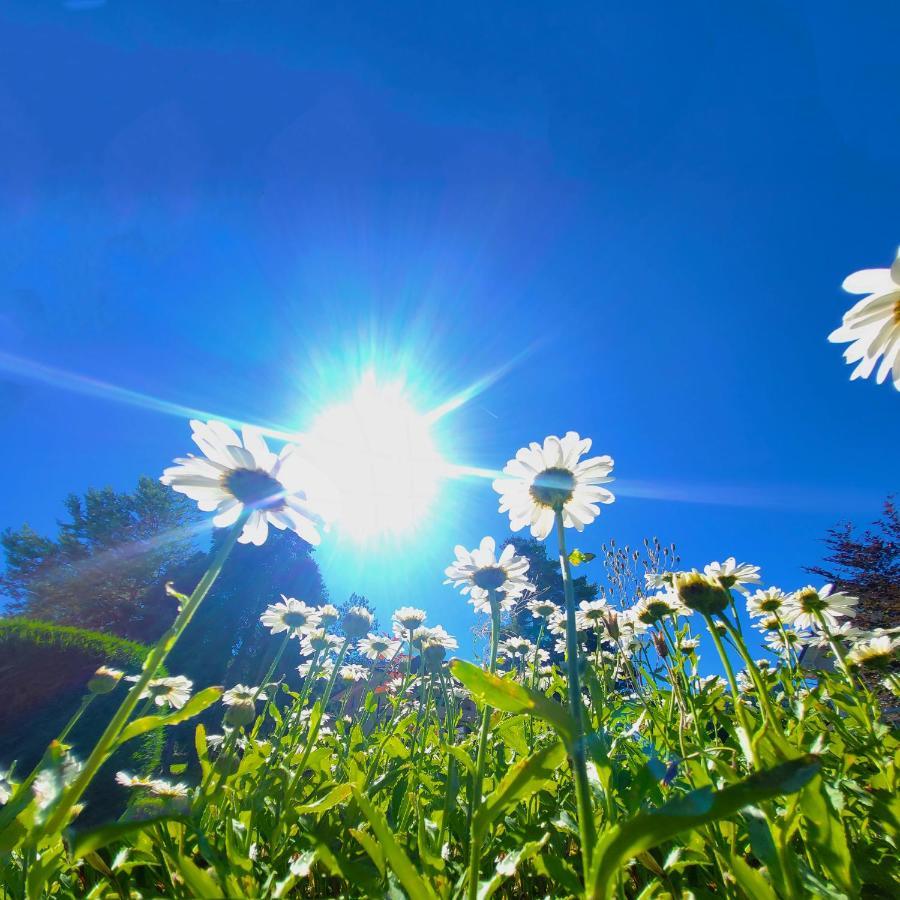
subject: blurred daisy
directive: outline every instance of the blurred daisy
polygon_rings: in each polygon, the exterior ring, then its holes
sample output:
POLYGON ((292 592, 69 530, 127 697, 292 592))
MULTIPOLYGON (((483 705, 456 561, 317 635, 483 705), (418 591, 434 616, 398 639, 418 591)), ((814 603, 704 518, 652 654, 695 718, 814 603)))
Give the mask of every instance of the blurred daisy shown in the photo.
POLYGON ((61 757, 55 759, 46 767, 41 770, 34 779, 31 786, 39 811, 38 819, 42 820, 49 809, 57 800, 65 788, 71 784, 82 770, 82 763, 66 751, 61 757))
POLYGON ((341 624, 345 638, 352 641, 360 639, 373 625, 374 617, 371 611, 363 606, 356 605, 349 608, 344 615, 341 624))
POLYGON ((854 667, 860 667, 881 669, 886 668, 896 654, 900 645, 900 639, 887 633, 860 642, 854 645, 847 655, 847 663, 854 667))
POLYGON ((319 618, 319 626, 328 628, 327 627, 337 622, 340 617, 340 612, 333 604, 328 603, 315 607, 319 618))
POLYGON ((338 673, 340 678, 344 680, 353 682, 365 680, 370 675, 370 670, 365 666, 358 664, 346 664, 341 667, 338 673))
POLYGON ((828 340, 834 343, 851 343, 843 355, 848 364, 859 363, 851 374, 851 380, 870 377, 880 358, 881 362, 876 378, 879 384, 884 382, 891 370, 895 388, 900 391, 900 253, 889 269, 867 269, 856 272, 844 280, 843 289, 850 293, 867 295, 844 314, 842 325, 830 334, 828 340))
POLYGON ((150 782, 149 787, 150 792, 156 796, 169 799, 182 799, 187 797, 189 792, 187 785, 180 783, 171 783, 162 779, 155 779, 150 782))
MULTIPOLYGON (((838 623, 829 629, 832 638, 846 642, 858 641, 866 637, 866 633, 861 629, 855 626, 849 621, 846 620, 838 623)), ((812 646, 823 647, 828 647, 830 642, 824 632, 818 629, 814 626, 812 634, 809 641, 812 646)))
POLYGON ((688 655, 693 655, 700 645, 699 639, 693 638, 684 638, 679 641, 678 646, 681 651, 682 652, 688 655))
POLYGON ((601 486, 612 481, 613 459, 607 455, 581 460, 582 456, 589 451, 592 443, 590 439, 583 439, 575 432, 568 432, 563 438, 548 436, 542 445, 535 442, 517 452, 516 457, 507 463, 503 471, 505 477, 494 480, 493 487, 500 495, 499 512, 509 512, 512 531, 517 531, 530 524, 531 535, 538 539, 546 538, 554 526, 555 511, 561 511, 564 527, 573 527, 580 531, 594 520, 600 511, 598 503, 612 503, 615 495, 601 486))
POLYGON ((526 603, 526 607, 532 614, 533 618, 541 618, 548 619, 556 613, 560 612, 560 607, 555 603, 547 599, 535 598, 530 600, 526 603))
POLYGON ((370 660, 392 659, 399 651, 401 646, 401 641, 387 636, 370 633, 364 638, 360 639, 357 645, 358 651, 370 660))
MULTIPOLYGON (((746 604, 748 614, 751 618, 772 617, 781 612, 787 597, 782 590, 776 587, 758 590, 747 599, 746 604)), ((774 627, 778 627, 777 618, 774 627)))
POLYGON ((493 537, 485 536, 478 547, 470 552, 460 545, 455 546, 456 561, 444 570, 447 577, 444 584, 453 584, 464 595, 470 594, 470 601, 477 611, 490 611, 489 597, 492 591, 503 594, 500 599, 501 607, 508 610, 525 591, 535 589, 525 576, 530 563, 526 557, 516 555, 514 545, 506 544, 498 560, 495 555, 496 546, 493 537))
POLYGON ((515 658, 528 658, 533 657, 535 649, 534 645, 528 640, 520 636, 513 636, 499 643, 498 648, 505 655, 515 658))
POLYGON ((306 656, 311 656, 319 652, 326 652, 334 649, 343 642, 338 636, 329 633, 323 628, 314 628, 304 633, 301 643, 300 650, 301 655, 306 656))
POLYGON ((654 590, 662 590, 672 587, 674 582, 674 574, 671 572, 664 572, 660 573, 645 573, 644 577, 647 588, 654 590))
POLYGON ((394 622, 402 631, 407 632, 411 631, 422 625, 426 618, 426 613, 420 609, 409 607, 401 607, 394 612, 392 618, 394 622))
POLYGON ((452 636, 441 626, 438 625, 433 627, 429 627, 421 626, 413 631, 413 645, 420 648, 426 643, 439 644, 448 650, 458 649, 458 641, 452 636))
POLYGON ((240 705, 253 706, 258 689, 241 684, 238 684, 224 692, 221 698, 222 703, 227 706, 235 706, 240 705))
POLYGON ((321 620, 319 609, 294 598, 282 595, 282 602, 269 605, 260 617, 261 623, 270 629, 271 634, 277 634, 283 631, 289 631, 292 637, 298 637, 302 631, 316 627, 320 624, 321 620))
POLYGON ((630 611, 635 620, 647 625, 655 624, 667 616, 688 615, 689 611, 681 602, 676 594, 672 592, 663 592, 652 596, 643 598, 634 605, 630 611))
POLYGON ((808 636, 792 630, 773 631, 766 636, 765 643, 770 650, 779 654, 785 654, 789 648, 798 653, 808 642, 808 636))
POLYGON ((790 596, 785 603, 783 616, 784 620, 799 628, 814 626, 820 627, 820 615, 830 627, 837 626, 839 618, 850 618, 854 613, 858 602, 856 598, 840 592, 832 593, 833 585, 827 584, 818 590, 810 586, 804 587, 790 596))
POLYGON ((270 451, 260 431, 248 425, 242 429, 243 441, 232 428, 222 422, 191 420, 192 438, 205 456, 199 457, 192 454, 175 460, 176 465, 165 469, 159 481, 195 501, 201 510, 215 513, 213 524, 218 527, 230 526, 237 521, 246 508, 251 511, 238 540, 242 543, 264 544, 270 526, 293 531, 310 544, 320 544, 319 528, 334 514, 331 492, 322 475, 301 457, 295 445, 286 445, 278 455, 270 451))
POLYGON ((743 593, 747 593, 746 584, 758 584, 760 580, 759 567, 744 563, 737 564, 735 557, 730 557, 722 563, 715 561, 705 566, 704 572, 708 577, 717 578, 724 588, 735 588, 743 593))
POLYGON ((593 630, 605 624, 606 613, 608 605, 604 597, 599 599, 590 601, 581 601, 579 607, 576 611, 576 626, 579 631, 593 630))
MULTIPOLYGON (((324 680, 330 678, 334 668, 334 661, 328 657, 319 661, 316 667, 316 677, 324 680)), ((296 667, 300 676, 305 678, 309 675, 313 667, 313 661, 310 660, 296 667)))
POLYGON ((148 788, 153 784, 153 779, 146 778, 139 776, 133 776, 123 771, 116 773, 115 779, 116 783, 124 787, 131 788, 148 788))
MULTIPOLYGON (((193 682, 184 676, 175 676, 151 679, 140 695, 140 699, 152 699, 156 706, 168 705, 174 709, 181 709, 190 698, 193 682)), ((129 676, 126 680, 135 682, 139 680, 139 676, 129 676)))

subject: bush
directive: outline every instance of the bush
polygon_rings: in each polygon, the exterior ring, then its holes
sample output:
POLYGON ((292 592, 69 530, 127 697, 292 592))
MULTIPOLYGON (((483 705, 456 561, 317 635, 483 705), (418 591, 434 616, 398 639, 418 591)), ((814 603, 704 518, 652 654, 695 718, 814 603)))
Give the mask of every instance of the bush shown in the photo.
MULTIPOLYGON (((120 668, 129 673, 138 671, 149 649, 142 644, 88 630, 14 617, 0 620, 0 694, 4 699, 0 712, 0 768, 8 767, 14 760, 20 777, 28 772, 41 758, 49 743, 60 733, 79 704, 89 679, 98 666, 105 664, 120 668)), ((88 795, 88 805, 80 824, 107 819, 121 810, 128 799, 126 792, 114 783, 114 773, 120 769, 148 773, 158 766, 163 746, 163 732, 158 730, 149 733, 116 753, 104 767, 104 776, 95 782, 88 795)), ((77 756, 84 757, 117 708, 124 686, 111 693, 94 699, 67 739, 77 756)))

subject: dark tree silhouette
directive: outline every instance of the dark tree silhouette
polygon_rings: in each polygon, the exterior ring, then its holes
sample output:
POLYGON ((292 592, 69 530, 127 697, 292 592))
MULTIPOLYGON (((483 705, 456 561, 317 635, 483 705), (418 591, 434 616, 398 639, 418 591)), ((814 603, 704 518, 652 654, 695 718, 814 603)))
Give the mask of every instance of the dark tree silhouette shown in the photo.
POLYGON ((89 489, 82 498, 72 493, 64 502, 69 519, 60 522, 56 538, 40 536, 26 524, 16 531, 7 529, 0 538, 5 555, 6 568, 0 580, 0 592, 9 597, 8 611, 40 620, 109 632, 140 641, 161 630, 158 603, 148 595, 154 585, 162 583, 198 552, 194 527, 197 515, 194 505, 150 477, 141 477, 134 492, 116 492, 111 488, 89 489))
POLYGON ((805 567, 806 571, 834 584, 837 589, 858 597, 860 601, 854 621, 858 625, 868 628, 891 628, 897 626, 900 612, 900 516, 892 495, 885 500, 882 517, 860 535, 851 522, 843 523, 829 530, 823 541, 830 551, 821 565, 805 567))

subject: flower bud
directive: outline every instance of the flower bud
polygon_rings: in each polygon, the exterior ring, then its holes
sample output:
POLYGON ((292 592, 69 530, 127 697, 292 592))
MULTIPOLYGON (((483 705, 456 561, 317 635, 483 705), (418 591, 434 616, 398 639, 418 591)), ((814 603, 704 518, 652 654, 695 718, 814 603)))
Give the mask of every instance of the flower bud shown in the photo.
POLYGON ((437 672, 446 656, 446 649, 441 643, 435 642, 428 642, 423 645, 422 656, 426 672, 437 672))
POLYGON ((358 606, 353 606, 345 614, 342 621, 342 626, 345 637, 349 640, 357 640, 365 636, 372 626, 373 622, 373 617, 371 612, 364 607, 358 606))
POLYGON ((109 693, 115 689, 125 673, 120 670, 105 666, 101 666, 96 671, 89 681, 87 687, 91 694, 100 695, 109 693))
POLYGON ((675 578, 675 587, 680 599, 685 606, 704 615, 709 616, 720 614, 727 608, 729 600, 729 594, 716 579, 711 578, 696 571, 677 574, 675 578))
POLYGON ((254 704, 250 703, 236 703, 233 705, 229 706, 224 718, 225 724, 232 727, 237 727, 247 725, 255 719, 256 713, 254 704))

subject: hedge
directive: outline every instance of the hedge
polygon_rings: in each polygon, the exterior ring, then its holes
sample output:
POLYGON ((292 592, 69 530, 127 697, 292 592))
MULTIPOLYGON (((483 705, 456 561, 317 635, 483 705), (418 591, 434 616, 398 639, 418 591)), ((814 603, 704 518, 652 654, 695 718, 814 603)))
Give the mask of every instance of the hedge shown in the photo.
MULTIPOLYGON (((84 693, 88 681, 99 665, 107 664, 133 674, 138 672, 150 648, 135 642, 93 631, 17 617, 0 618, 0 769, 6 769, 14 760, 19 774, 29 771, 40 759, 47 746, 62 730, 84 693)), ((115 772, 122 768, 133 773, 149 773, 159 765, 164 739, 163 731, 149 733, 120 750, 104 767, 86 798, 87 806, 78 823, 86 824, 108 818, 124 807, 128 800, 127 793, 114 783, 115 772)), ((95 698, 67 739, 76 756, 83 759, 114 712, 128 686, 123 684, 110 694, 95 698)))

